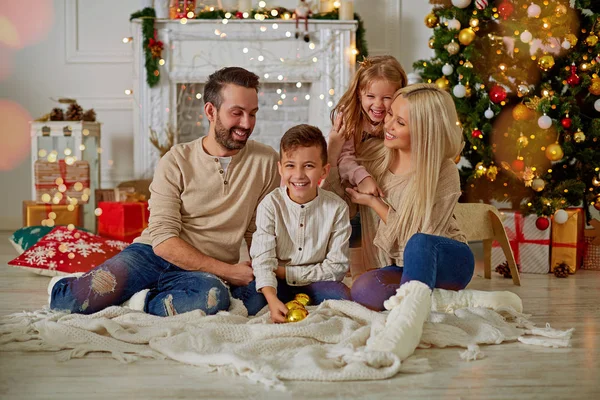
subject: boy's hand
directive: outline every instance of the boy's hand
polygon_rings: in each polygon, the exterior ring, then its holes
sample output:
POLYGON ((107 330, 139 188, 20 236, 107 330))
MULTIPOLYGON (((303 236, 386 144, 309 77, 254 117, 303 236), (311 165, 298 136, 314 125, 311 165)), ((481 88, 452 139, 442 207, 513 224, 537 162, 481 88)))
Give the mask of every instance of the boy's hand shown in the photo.
POLYGON ((277 323, 282 323, 286 322, 286 317, 288 310, 285 304, 277 298, 273 298, 268 301, 268 305, 271 317, 272 322, 277 323))
POLYGON ((369 194, 376 197, 383 197, 384 193, 373 178, 369 176, 362 180, 358 185, 358 192, 364 194, 369 194))

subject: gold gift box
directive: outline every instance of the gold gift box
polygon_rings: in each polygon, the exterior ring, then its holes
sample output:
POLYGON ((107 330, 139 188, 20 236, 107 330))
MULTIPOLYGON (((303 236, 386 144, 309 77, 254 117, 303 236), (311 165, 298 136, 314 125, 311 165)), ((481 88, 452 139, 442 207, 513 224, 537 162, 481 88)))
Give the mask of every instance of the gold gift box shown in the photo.
POLYGON ((568 214, 568 219, 564 224, 559 224, 553 221, 552 226, 551 259, 550 269, 552 273, 557 265, 564 262, 569 266, 569 271, 572 275, 581 267, 583 260, 585 217, 582 209, 565 209, 568 214))
POLYGON ((23 226, 33 226, 42 225, 46 226, 67 225, 72 224, 76 226, 82 226, 82 206, 78 205, 65 205, 43 204, 39 204, 34 201, 23 201, 23 226))

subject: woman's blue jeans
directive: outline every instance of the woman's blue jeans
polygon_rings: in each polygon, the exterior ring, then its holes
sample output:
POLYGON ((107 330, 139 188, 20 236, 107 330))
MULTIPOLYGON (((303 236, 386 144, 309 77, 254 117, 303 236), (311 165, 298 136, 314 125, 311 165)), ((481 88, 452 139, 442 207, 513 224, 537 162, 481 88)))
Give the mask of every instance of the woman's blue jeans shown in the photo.
POLYGON ((468 245, 458 241, 439 236, 417 233, 408 240, 404 250, 404 267, 393 265, 367 272, 358 277, 353 283, 351 292, 353 300, 372 310, 380 311, 384 309, 383 302, 393 295, 402 284, 416 279, 426 284, 431 288, 439 288, 451 290, 460 290, 465 288, 472 278, 474 267, 474 256, 468 245))

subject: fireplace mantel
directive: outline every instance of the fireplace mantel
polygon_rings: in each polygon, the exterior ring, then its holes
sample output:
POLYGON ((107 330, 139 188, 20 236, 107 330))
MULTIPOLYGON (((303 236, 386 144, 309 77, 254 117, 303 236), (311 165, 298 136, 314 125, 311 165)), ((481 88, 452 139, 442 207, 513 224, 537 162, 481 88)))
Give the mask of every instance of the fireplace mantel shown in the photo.
MULTIPOLYGON (((150 129, 155 130, 164 142, 168 126, 177 132, 178 126, 177 110, 178 102, 178 93, 183 85, 204 82, 213 71, 226 66, 241 66, 259 75, 261 82, 261 109, 252 138, 276 147, 284 128, 293 123, 307 123, 320 127, 326 135, 331 125, 329 117, 331 110, 345 90, 354 72, 355 62, 355 34, 357 27, 357 21, 319 20, 309 20, 310 42, 304 42, 302 30, 299 39, 295 38, 295 20, 230 20, 226 23, 220 20, 189 20, 184 25, 178 20, 158 20, 155 21, 156 37, 164 43, 163 58, 166 62, 160 68, 160 81, 153 89, 147 85, 141 20, 134 20, 134 102, 134 172, 136 177, 150 177, 160 156, 149 140, 150 129), (275 90, 285 85, 289 87, 303 86, 302 98, 285 99, 275 90), (275 108, 286 115, 285 121, 273 121, 276 116, 275 108)), ((181 139, 175 134, 175 143, 181 139)))

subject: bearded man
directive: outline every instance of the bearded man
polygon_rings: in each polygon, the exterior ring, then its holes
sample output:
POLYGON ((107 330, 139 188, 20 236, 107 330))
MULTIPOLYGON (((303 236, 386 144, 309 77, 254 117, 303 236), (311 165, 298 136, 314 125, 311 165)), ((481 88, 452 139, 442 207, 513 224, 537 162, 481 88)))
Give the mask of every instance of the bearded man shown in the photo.
POLYGON ((91 314, 109 306, 123 303, 135 294, 135 307, 153 315, 168 316, 199 309, 210 315, 228 309, 230 304, 228 284, 234 296, 244 297, 245 288, 254 278, 250 262, 240 262, 240 249, 244 238, 249 247, 253 232, 257 229, 254 222, 257 205, 266 195, 279 185, 280 179, 277 168, 278 154, 273 148, 248 139, 254 130, 258 108, 258 76, 242 68, 232 67, 222 69, 210 75, 204 91, 205 113, 210 124, 208 135, 191 142, 175 145, 160 159, 150 189, 151 195, 149 202, 150 215, 148 228, 129 247, 81 277, 66 277, 52 282, 50 292, 50 308, 77 313, 91 314))

